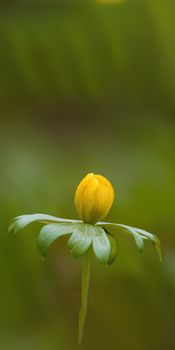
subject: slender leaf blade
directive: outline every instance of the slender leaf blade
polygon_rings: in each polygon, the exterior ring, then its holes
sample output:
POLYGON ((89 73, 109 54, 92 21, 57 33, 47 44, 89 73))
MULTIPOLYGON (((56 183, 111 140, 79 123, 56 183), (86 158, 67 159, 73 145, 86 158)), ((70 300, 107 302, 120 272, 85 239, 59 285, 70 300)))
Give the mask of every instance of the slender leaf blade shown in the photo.
POLYGON ((107 264, 110 259, 110 255, 111 249, 110 242, 108 238, 106 233, 103 228, 98 226, 94 226, 93 246, 93 248, 95 255, 100 263, 103 264, 107 264))
POLYGON ((84 254, 89 248, 92 242, 92 238, 90 234, 89 233, 88 225, 86 224, 80 224, 75 226, 72 234, 68 242, 68 246, 71 253, 74 258, 78 258, 84 254))
POLYGON ((163 256, 162 251, 161 244, 159 238, 153 234, 150 233, 142 229, 136 229, 138 233, 142 235, 142 237, 144 237, 151 241, 153 244, 158 254, 160 262, 162 261, 162 254, 163 256))
POLYGON ((40 214, 36 213, 38 214, 32 214, 22 215, 17 217, 13 219, 9 227, 9 231, 11 231, 13 230, 15 234, 21 230, 32 223, 37 222, 45 223, 50 222, 72 222, 81 222, 78 220, 71 220, 57 217, 50 215, 44 214, 40 214))
POLYGON ((111 234, 107 234, 109 235, 107 236, 110 242, 111 250, 110 249, 110 254, 108 262, 108 265, 111 265, 116 259, 118 255, 118 246, 116 238, 112 235, 111 234))
POLYGON ((52 245, 55 240, 64 235, 69 234, 73 231, 73 225, 75 224, 67 223, 52 223, 44 226, 41 230, 38 236, 37 242, 40 253, 43 257, 46 256, 47 252, 48 252, 48 248, 52 245))
POLYGON ((111 228, 118 228, 122 231, 125 231, 133 236, 138 247, 139 251, 143 251, 144 245, 144 239, 150 240, 152 242, 158 253, 160 261, 162 261, 162 251, 160 241, 158 237, 153 234, 142 229, 122 224, 113 223, 105 222, 98 222, 98 225, 102 225, 104 228, 107 227, 110 229, 111 228))
POLYGON ((160 262, 162 261, 163 255, 160 241, 156 236, 156 239, 153 243, 154 246, 158 254, 160 262))

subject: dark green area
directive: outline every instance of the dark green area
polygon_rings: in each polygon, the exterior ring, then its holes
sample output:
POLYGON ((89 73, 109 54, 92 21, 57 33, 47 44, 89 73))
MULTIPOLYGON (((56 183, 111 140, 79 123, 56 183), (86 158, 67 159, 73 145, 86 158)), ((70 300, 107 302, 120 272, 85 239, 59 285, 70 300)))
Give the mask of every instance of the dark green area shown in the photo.
POLYGON ((80 282, 82 259, 74 260, 70 255, 66 246, 67 236, 63 237, 53 245, 45 261, 42 261, 37 250, 36 237, 41 225, 37 224, 14 236, 7 233, 8 222, 17 215, 40 212, 63 217, 78 218, 74 206, 74 192, 81 178, 88 172, 102 173, 113 183, 116 193, 115 202, 106 220, 142 228, 154 233, 161 239, 164 252, 164 259, 161 265, 153 248, 147 241, 142 255, 136 249, 134 241, 124 234, 118 236, 119 246, 119 255, 115 263, 109 267, 100 266, 94 258, 87 322, 82 350, 108 349, 161 350, 174 348, 175 297, 175 217, 174 213, 175 179, 174 151, 175 147, 175 2, 167 0, 127 0, 120 4, 108 5, 85 1, 71 1, 47 4, 13 1, 0 5, 0 174, 0 345, 1 350, 77 350, 77 326, 80 303, 80 282))

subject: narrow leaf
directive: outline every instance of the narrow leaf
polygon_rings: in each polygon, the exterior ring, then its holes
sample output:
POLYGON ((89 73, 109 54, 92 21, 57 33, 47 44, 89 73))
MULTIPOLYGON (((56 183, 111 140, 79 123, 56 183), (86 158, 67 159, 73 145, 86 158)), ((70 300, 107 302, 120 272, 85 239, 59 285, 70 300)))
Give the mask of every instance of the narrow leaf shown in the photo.
POLYGON ((152 242, 158 253, 160 261, 162 260, 162 253, 160 241, 155 235, 142 229, 133 227, 131 226, 121 224, 105 222, 98 222, 98 225, 102 225, 104 227, 114 228, 118 228, 122 231, 126 231, 127 232, 133 236, 136 242, 139 251, 142 251, 144 247, 144 239, 150 240, 152 242))
POLYGON ((110 256, 111 248, 109 240, 106 233, 105 232, 102 227, 96 226, 94 226, 94 230, 93 245, 94 252, 96 256, 100 263, 105 264, 109 262, 110 256))
POLYGON ((110 254, 108 262, 108 265, 110 265, 115 261, 118 254, 118 247, 116 238, 111 234, 107 234, 109 235, 107 236, 110 242, 111 247, 110 254))
POLYGON ((144 230, 139 228, 135 228, 136 231, 144 237, 152 241, 158 240, 157 239, 157 237, 155 235, 144 230))
POLYGON ((48 222, 73 222, 81 222, 78 220, 71 220, 57 217, 45 214, 29 214, 27 215, 22 215, 17 217, 13 219, 9 227, 9 231, 14 230, 14 233, 16 233, 21 230, 25 227, 32 223, 37 222, 47 223, 48 222))
POLYGON ((139 233, 143 236, 141 237, 146 237, 148 239, 152 242, 154 246, 157 251, 159 257, 160 263, 162 260, 162 253, 161 244, 159 238, 153 234, 150 233, 144 230, 140 229, 136 229, 138 233, 139 233))
POLYGON ((90 246, 92 242, 92 238, 91 235, 89 235, 88 225, 84 224, 80 224, 75 226, 72 234, 68 242, 68 246, 71 253, 74 258, 78 258, 83 255, 87 251, 90 246))
POLYGON ((132 231, 135 242, 139 251, 140 252, 142 253, 144 249, 144 241, 141 235, 140 235, 134 230, 132 231))
POLYGON ((41 230, 37 240, 38 246, 38 248, 42 256, 45 256, 47 253, 48 249, 53 242, 60 237, 64 235, 69 234, 73 231, 73 225, 75 224, 67 223, 51 223, 53 224, 48 224, 44 226, 41 230))
POLYGON ((162 255, 163 255, 161 246, 160 241, 157 237, 155 238, 157 238, 155 242, 153 244, 155 248, 157 251, 159 257, 160 263, 162 260, 162 255))

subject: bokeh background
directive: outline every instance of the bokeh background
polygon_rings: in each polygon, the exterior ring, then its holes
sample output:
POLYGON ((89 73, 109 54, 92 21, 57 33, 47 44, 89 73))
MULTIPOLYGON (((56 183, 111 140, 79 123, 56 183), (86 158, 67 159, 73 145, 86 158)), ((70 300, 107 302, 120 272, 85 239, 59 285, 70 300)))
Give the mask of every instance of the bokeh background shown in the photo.
POLYGON ((40 225, 35 225, 14 236, 7 232, 8 223, 13 217, 21 214, 41 212, 63 217, 78 218, 74 206, 74 191, 81 178, 88 172, 101 173, 111 180, 116 191, 115 203, 107 219, 113 221, 143 228, 158 235, 163 245, 164 259, 161 265, 151 244, 147 242, 144 253, 139 254, 131 237, 118 233, 119 258, 111 267, 103 267, 93 258, 93 264, 88 314, 82 349, 86 350, 105 349, 163 350, 175 348, 175 216, 174 212, 175 178, 174 152, 175 146, 175 2, 167 0, 85 1, 64 0, 60 1, 1 0, 0 11, 0 181, 0 349, 5 350, 77 350, 77 322, 80 303, 80 283, 82 259, 74 260, 67 251, 66 238, 61 239, 52 246, 45 261, 41 260, 35 242, 40 225))

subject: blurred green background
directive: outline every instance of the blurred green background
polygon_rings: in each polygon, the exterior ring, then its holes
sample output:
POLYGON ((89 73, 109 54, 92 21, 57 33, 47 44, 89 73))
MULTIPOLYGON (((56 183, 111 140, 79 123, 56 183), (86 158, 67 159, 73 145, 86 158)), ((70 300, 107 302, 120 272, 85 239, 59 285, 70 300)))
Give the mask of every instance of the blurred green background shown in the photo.
POLYGON ((87 320, 82 350, 108 349, 161 350, 175 348, 174 326, 175 322, 175 228, 174 200, 175 196, 175 167, 174 160, 175 138, 175 2, 167 0, 129 0, 113 3, 89 1, 1 1, 0 8, 0 165, 0 211, 0 349, 5 350, 77 350, 77 322, 80 303, 80 283, 82 259, 74 260, 67 251, 66 238, 61 239, 53 245, 46 260, 42 261, 38 253, 35 240, 40 226, 35 225, 16 236, 7 233, 8 222, 16 215, 39 212, 65 217, 78 218, 74 207, 74 192, 81 178, 88 172, 100 173, 110 179, 116 191, 116 199, 107 220, 143 228, 158 235, 163 245, 164 260, 161 265, 151 244, 147 243, 143 255, 139 254, 131 238, 119 233, 118 237, 120 253, 117 262, 109 267, 103 267, 94 258, 87 320))

